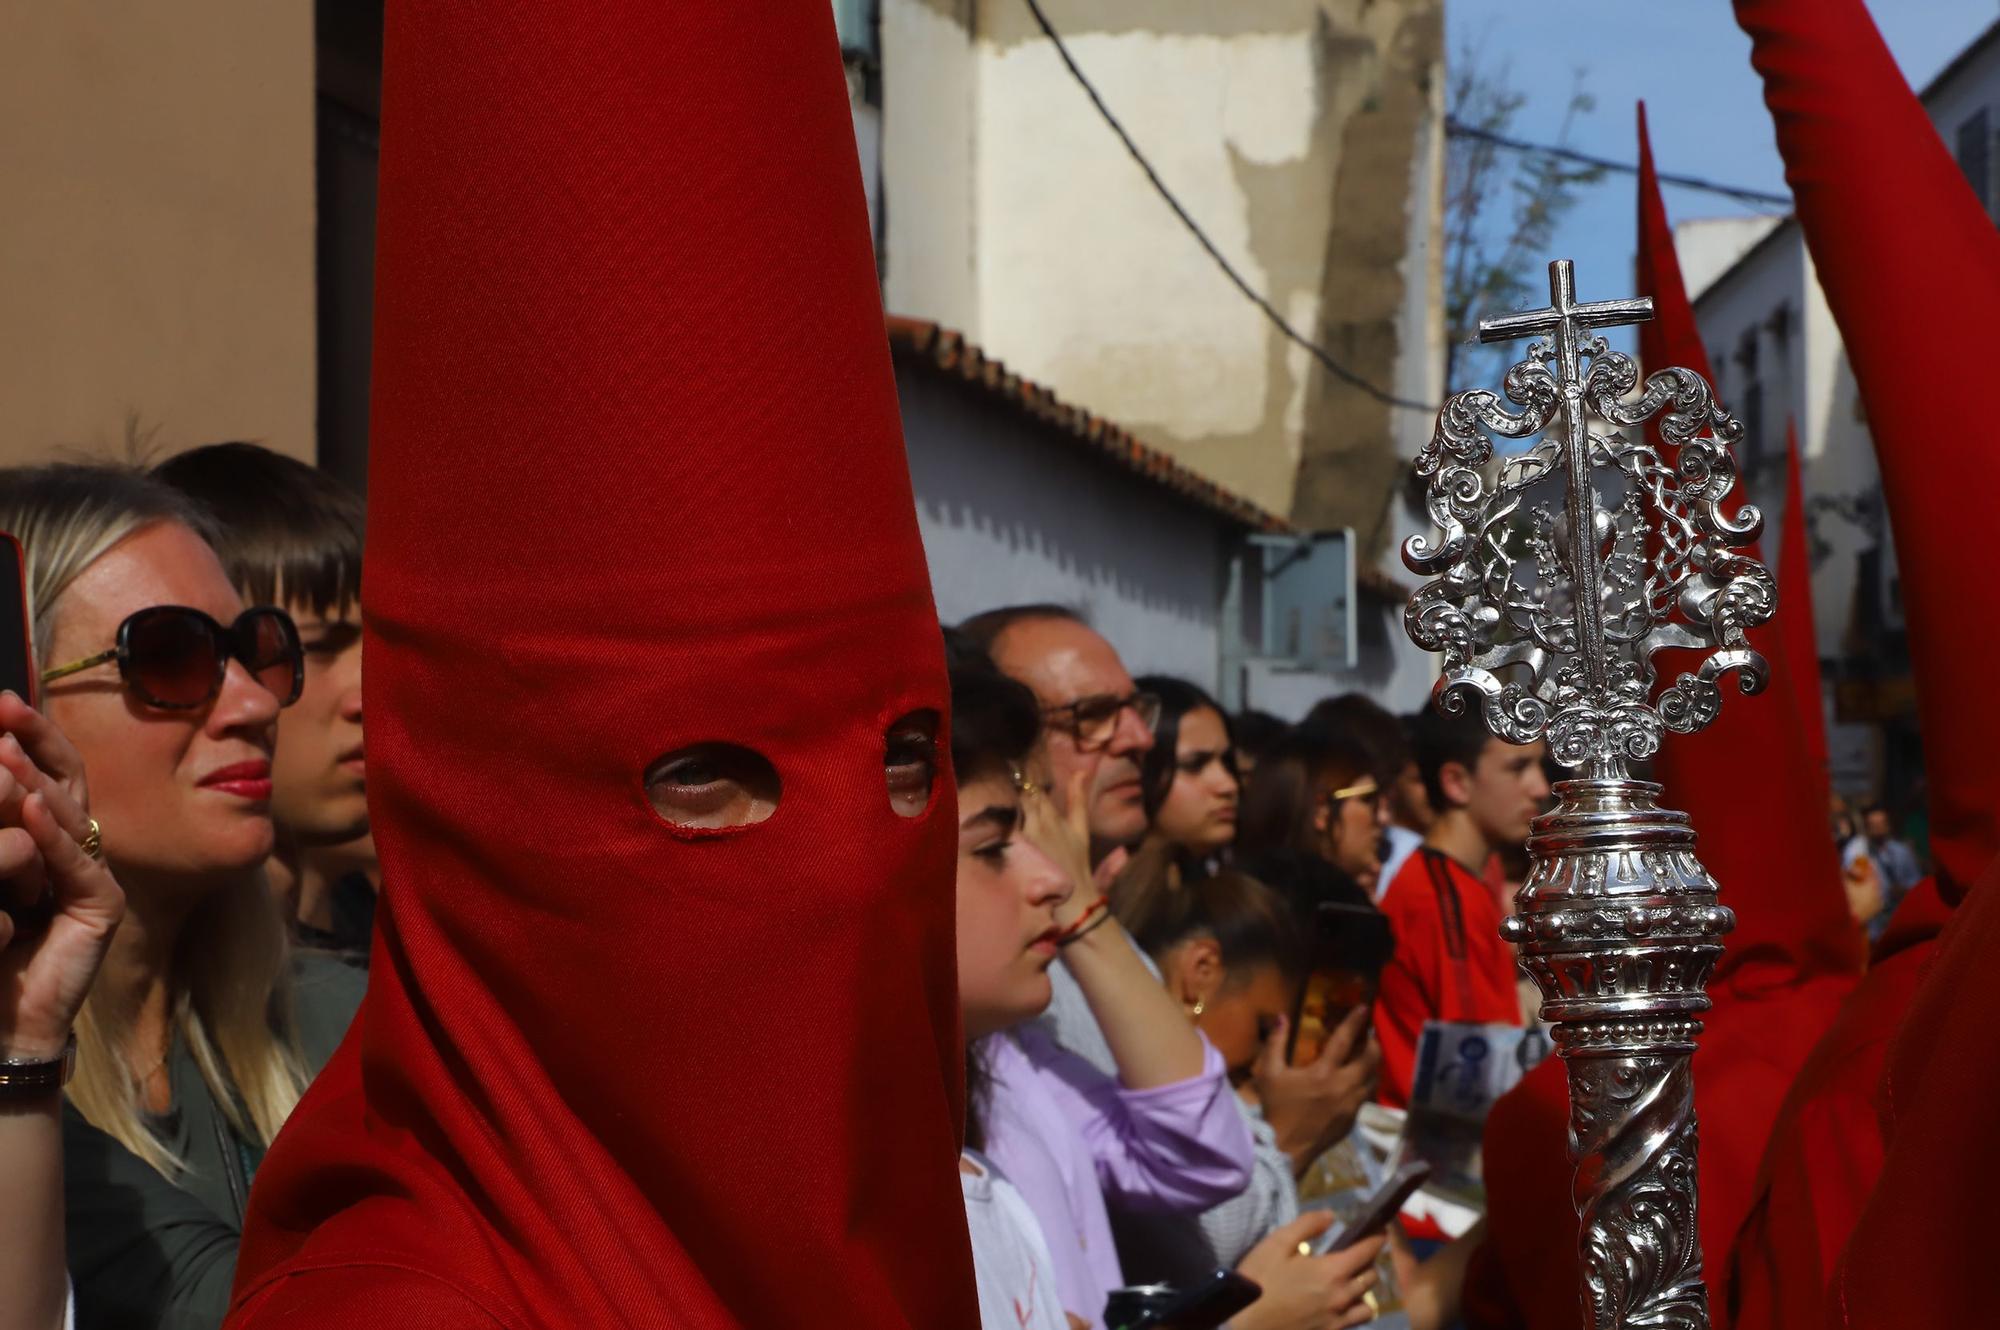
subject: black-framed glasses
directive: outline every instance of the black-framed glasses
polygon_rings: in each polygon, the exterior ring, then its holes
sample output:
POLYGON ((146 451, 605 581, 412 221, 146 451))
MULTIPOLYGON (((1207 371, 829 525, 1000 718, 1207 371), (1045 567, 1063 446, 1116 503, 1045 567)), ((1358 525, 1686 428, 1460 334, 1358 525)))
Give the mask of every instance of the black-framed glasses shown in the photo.
POLYGON ((303 653, 297 628, 289 614, 276 606, 247 609, 228 627, 201 610, 182 606, 154 606, 134 612, 120 623, 115 647, 42 673, 43 685, 115 660, 124 684, 149 706, 171 710, 192 710, 208 705, 219 696, 232 657, 285 707, 298 700, 303 684, 303 653))
POLYGON ((1162 702, 1158 695, 1146 692, 1135 692, 1122 697, 1108 694, 1089 696, 1067 704, 1041 709, 1046 724, 1070 733, 1080 748, 1087 750, 1099 748, 1109 743, 1116 731, 1121 714, 1129 708, 1148 731, 1154 730, 1160 717, 1162 702))

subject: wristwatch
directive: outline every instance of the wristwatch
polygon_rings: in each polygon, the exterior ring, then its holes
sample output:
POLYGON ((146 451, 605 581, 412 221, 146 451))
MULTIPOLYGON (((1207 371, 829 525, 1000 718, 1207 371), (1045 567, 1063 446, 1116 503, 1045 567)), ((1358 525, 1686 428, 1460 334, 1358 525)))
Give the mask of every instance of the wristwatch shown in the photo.
POLYGON ((16 1059, 0 1053, 0 1100, 24 1099, 37 1097, 62 1088, 68 1083, 74 1070, 77 1046, 73 1032, 60 1053, 55 1059, 38 1060, 16 1059))

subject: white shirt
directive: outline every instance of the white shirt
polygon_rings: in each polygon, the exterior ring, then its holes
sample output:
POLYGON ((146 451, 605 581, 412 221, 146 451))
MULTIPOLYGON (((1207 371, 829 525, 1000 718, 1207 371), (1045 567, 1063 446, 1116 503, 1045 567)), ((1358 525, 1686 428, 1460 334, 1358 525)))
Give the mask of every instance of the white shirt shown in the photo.
POLYGON ((1374 896, 1379 901, 1406 861, 1423 844, 1423 838, 1419 833, 1399 825, 1391 824, 1385 829, 1388 849, 1376 881, 1374 896))
POLYGON ((982 1330, 1068 1330, 1068 1322, 1058 1302, 1053 1261, 1037 1221, 1016 1189, 983 1157, 968 1150, 961 1155, 960 1179, 974 1258, 982 1330))

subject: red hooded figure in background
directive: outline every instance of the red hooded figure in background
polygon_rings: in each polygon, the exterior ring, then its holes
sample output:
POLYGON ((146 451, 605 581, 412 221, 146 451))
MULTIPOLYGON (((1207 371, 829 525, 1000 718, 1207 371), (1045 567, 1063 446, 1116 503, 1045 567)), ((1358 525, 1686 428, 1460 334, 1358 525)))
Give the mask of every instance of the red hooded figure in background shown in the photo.
MULTIPOLYGON (((1758 1197, 1731 1254, 1729 1303, 1754 1330, 1814 1330, 1846 1315, 1828 1284, 1879 1177, 1887 1190, 1883 1120, 1913 1097, 1889 1092, 1883 1078, 1898 1030, 1929 1036, 1917 1027, 1918 992, 1954 979, 1976 1022, 1990 1019, 1991 1000, 1967 982, 1997 972, 1992 954, 1961 946, 1956 973, 1938 958, 1939 938, 1959 901, 2000 852, 2000 713, 1986 701, 1999 642, 1991 583, 1968 557, 1967 523, 2000 481, 2000 455, 1985 421, 1998 344, 1989 313, 2000 300, 2000 237, 1896 65, 1861 0, 1735 0, 1736 17, 1751 39, 1805 240, 1852 365, 1876 451, 1897 552, 1921 722, 1936 874, 1909 892, 1877 945, 1873 966, 1807 1064, 1779 1113, 1758 1181, 1758 1197)), ((1943 1233, 1984 1230, 1970 1195, 1941 1200, 1935 1214, 1922 1214, 1908 1192, 1879 1209, 1893 1244, 1855 1241, 1880 1294, 1963 1292, 1985 1275, 1959 1244, 1940 1242, 1926 1259, 1968 1261, 1957 1284, 1926 1283, 1912 1248, 1943 1233)), ((1898 1127, 1911 1163, 1928 1158, 1932 1173, 1983 1187, 1991 1171, 1953 1144, 1974 1137, 1991 1153, 1991 1098, 1938 1099, 1932 1119, 1898 1127)), ((1969 1320, 1927 1314, 1928 1302, 1873 1302, 1856 1292, 1854 1302, 1876 1310, 1853 1325, 1984 1324, 1991 1309, 1969 1320)), ((1968 1081, 1990 1074, 1992 1058, 1962 1056, 1968 1081)), ((1927 1084, 1913 1057, 1904 1063, 1903 1085, 1927 1084)))
MULTIPOLYGON (((1726 1330, 1730 1323, 1720 1292, 1728 1248, 1752 1199, 1751 1185, 1778 1104, 1862 971, 1864 940, 1847 912, 1838 857, 1826 826, 1827 793, 1815 745, 1806 731, 1784 629, 1773 622, 1750 635, 1770 665, 1770 686, 1762 698, 1730 698, 1713 724, 1694 735, 1669 736, 1654 763, 1664 805, 1688 812, 1697 834, 1697 852, 1737 919, 1707 989, 1714 1004, 1692 1060, 1700 1145, 1699 1220, 1713 1325, 1726 1330)), ((1478 1330, 1573 1330, 1583 1324, 1578 1228, 1566 1151, 1569 1105, 1565 1068, 1552 1057, 1494 1104, 1485 1132, 1483 1154, 1489 1206, 1487 1236, 1467 1271, 1466 1321, 1478 1330)), ((1655 319, 1639 326, 1642 368, 1688 367, 1714 382, 1683 284, 1641 110, 1638 269, 1643 291, 1655 301, 1655 319)), ((1816 658, 1795 667, 1817 680, 1816 658)))
POLYGON ((953 966, 953 793, 941 764, 925 801, 921 784, 947 702, 942 654, 904 458, 857 160, 827 4, 667 5, 638 0, 493 0, 474 6, 391 1, 385 61, 367 599, 370 797, 386 887, 369 994, 351 1033, 268 1156, 252 1194, 231 1326, 970 1326, 978 1320, 955 1160, 964 1089, 953 966))

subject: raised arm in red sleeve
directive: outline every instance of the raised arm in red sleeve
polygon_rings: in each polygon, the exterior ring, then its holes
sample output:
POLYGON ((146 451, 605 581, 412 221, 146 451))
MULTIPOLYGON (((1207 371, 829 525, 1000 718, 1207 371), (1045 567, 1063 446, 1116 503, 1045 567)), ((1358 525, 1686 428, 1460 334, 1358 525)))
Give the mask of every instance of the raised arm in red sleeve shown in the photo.
POLYGON ((648 0, 391 0, 386 38, 368 563, 369 793, 386 889, 368 996, 354 1028, 259 1170, 242 1250, 232 1327, 962 1327, 978 1320, 955 1161, 963 1092, 953 964, 953 794, 944 772, 920 816, 893 812, 884 778, 885 730, 912 712, 937 722, 947 705, 942 652, 916 525, 832 17, 825 3, 667 5, 648 0), (718 779, 739 773, 728 759, 654 772, 661 757, 718 744, 766 760, 782 786, 768 820, 700 830, 687 822, 743 822, 718 779))

